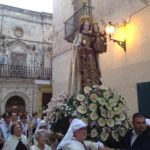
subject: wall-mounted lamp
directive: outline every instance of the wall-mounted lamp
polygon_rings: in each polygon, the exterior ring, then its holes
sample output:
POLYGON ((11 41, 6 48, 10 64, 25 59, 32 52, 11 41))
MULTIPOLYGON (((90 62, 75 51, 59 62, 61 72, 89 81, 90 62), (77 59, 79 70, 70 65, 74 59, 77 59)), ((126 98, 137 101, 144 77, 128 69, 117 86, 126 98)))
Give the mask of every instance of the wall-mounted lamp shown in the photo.
POLYGON ((115 30, 115 26, 111 24, 113 23, 110 22, 109 23, 106 27, 106 32, 109 36, 109 39, 114 42, 115 42, 121 47, 122 47, 125 52, 126 52, 126 40, 122 41, 114 39, 112 39, 112 36, 115 30))

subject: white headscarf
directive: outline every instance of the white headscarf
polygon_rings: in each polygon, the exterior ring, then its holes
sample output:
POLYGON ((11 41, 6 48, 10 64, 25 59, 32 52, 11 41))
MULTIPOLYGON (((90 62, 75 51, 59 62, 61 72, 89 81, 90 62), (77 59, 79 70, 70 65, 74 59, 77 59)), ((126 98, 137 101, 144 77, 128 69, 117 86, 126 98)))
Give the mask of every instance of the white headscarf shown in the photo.
POLYGON ((66 145, 70 144, 73 136, 73 132, 74 132, 83 127, 84 127, 88 126, 81 120, 77 119, 73 119, 68 130, 66 134, 57 147, 57 150, 61 149, 62 148, 66 145))
POLYGON ((38 126, 35 131, 36 134, 36 131, 40 129, 40 127, 45 126, 47 126, 47 124, 45 120, 41 120, 38 126))

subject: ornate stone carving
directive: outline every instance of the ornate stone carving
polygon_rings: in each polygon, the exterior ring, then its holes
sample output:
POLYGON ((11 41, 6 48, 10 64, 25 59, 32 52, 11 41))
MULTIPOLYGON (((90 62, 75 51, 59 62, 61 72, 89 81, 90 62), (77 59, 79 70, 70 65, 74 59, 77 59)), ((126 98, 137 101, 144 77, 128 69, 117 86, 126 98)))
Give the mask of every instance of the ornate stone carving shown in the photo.
POLYGON ((24 32, 22 28, 18 26, 17 25, 14 29, 14 35, 19 38, 21 38, 23 36, 24 32))

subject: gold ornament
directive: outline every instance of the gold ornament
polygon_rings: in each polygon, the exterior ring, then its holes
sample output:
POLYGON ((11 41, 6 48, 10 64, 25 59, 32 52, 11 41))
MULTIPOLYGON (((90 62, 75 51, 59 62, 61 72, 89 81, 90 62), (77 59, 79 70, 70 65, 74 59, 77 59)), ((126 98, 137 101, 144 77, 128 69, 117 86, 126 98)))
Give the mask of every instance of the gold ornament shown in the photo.
POLYGON ((90 24, 92 22, 92 18, 90 16, 86 15, 82 16, 80 18, 80 24, 82 24, 86 21, 88 21, 90 24))
POLYGON ((93 21, 92 24, 92 26, 96 25, 99 26, 99 23, 97 21, 93 21))

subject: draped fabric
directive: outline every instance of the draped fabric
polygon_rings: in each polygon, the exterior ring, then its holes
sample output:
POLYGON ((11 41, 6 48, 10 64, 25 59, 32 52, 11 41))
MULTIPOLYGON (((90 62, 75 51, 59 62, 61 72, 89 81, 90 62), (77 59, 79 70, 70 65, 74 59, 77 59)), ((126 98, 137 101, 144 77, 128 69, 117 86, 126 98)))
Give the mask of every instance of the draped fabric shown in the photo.
POLYGON ((27 150, 27 148, 21 141, 20 139, 16 147, 16 150, 27 150))
POLYGON ((99 84, 100 82, 99 77, 100 79, 100 73, 97 67, 96 59, 94 53, 93 49, 92 48, 88 48, 84 47, 80 49, 79 50, 79 70, 81 75, 81 79, 80 84, 81 82, 81 88, 83 88, 85 86, 93 86, 91 85, 99 84))
POLYGON ((87 141, 83 141, 83 142, 76 140, 73 139, 71 142, 71 144, 67 145, 62 149, 65 150, 99 150, 99 149, 96 143, 95 142, 87 141))
POLYGON ((87 148, 86 144, 82 141, 83 142, 76 140, 78 139, 73 138, 75 139, 71 139, 74 140, 80 142, 83 146, 85 150, 91 150, 87 148))
POLYGON ((70 68, 69 83, 68 92, 69 90, 70 95, 72 95, 80 90, 80 79, 79 64, 78 49, 79 44, 81 40, 82 35, 81 34, 77 34, 73 43, 72 54, 72 56, 70 68))
POLYGON ((22 135, 23 136, 19 137, 20 139, 19 141, 18 137, 14 136, 15 135, 10 135, 6 141, 5 142, 2 150, 28 150, 26 149, 21 148, 20 149, 20 145, 24 144, 26 147, 26 148, 30 145, 28 145, 28 141, 26 136, 22 134, 22 135), (18 147, 19 145, 19 148, 16 147, 18 147), (19 143, 20 142, 22 143, 19 143))

